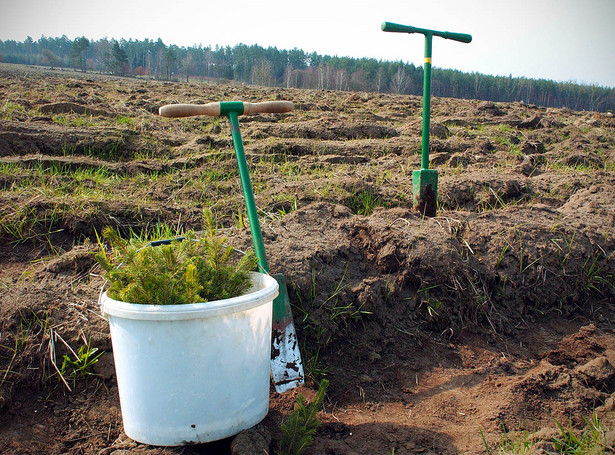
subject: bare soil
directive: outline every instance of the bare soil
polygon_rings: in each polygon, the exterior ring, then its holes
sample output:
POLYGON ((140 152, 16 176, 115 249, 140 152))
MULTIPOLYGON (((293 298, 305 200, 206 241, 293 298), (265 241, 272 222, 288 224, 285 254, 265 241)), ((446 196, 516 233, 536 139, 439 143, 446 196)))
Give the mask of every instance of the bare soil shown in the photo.
MULTIPOLYGON (((615 319, 615 119, 607 114, 543 108, 521 103, 497 103, 437 98, 432 99, 431 164, 439 173, 437 214, 429 218, 412 209, 412 170, 420 168, 421 97, 287 89, 234 85, 167 83, 0 64, 0 192, 0 452, 10 454, 165 454, 262 453, 263 447, 275 454, 282 420, 292 411, 297 394, 312 398, 322 378, 331 381, 319 429, 306 454, 340 454, 485 453, 484 437, 493 450, 507 431, 526 430, 548 440, 556 430, 556 420, 581 427, 594 410, 615 431, 615 319), (270 412, 256 433, 200 446, 161 448, 137 443, 124 436, 107 321, 101 317, 97 302, 103 280, 93 258, 97 233, 109 224, 125 231, 149 229, 158 222, 199 230, 203 207, 212 207, 232 244, 243 250, 251 245, 227 121, 209 118, 166 120, 155 115, 160 105, 179 102, 203 103, 224 100, 291 100, 297 109, 290 114, 242 116, 241 126, 271 270, 286 275, 308 380, 305 386, 282 395, 271 392, 270 412), (54 368, 70 348, 77 350, 86 340, 104 353, 90 375, 62 382, 54 368)), ((539 449, 547 453, 553 448, 544 442, 539 449)))

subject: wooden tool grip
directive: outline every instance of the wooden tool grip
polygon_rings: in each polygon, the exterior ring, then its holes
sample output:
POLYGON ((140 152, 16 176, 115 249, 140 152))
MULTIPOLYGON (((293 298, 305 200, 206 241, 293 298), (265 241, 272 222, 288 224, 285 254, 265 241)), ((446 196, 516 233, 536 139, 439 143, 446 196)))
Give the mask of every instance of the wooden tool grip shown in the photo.
POLYGON ((164 117, 173 118, 185 117, 201 115, 214 116, 226 115, 230 112, 235 112, 239 115, 242 114, 271 113, 282 113, 291 112, 294 108, 293 102, 287 101, 268 101, 255 103, 243 102, 215 102, 202 105, 184 104, 176 104, 161 106, 159 109, 159 114, 164 117))
POLYGON ((293 102, 288 101, 269 101, 265 102, 253 103, 245 102, 243 103, 244 109, 244 114, 269 113, 282 113, 291 112, 294 108, 293 102))
POLYGON ((202 105, 182 104, 163 105, 159 109, 159 115, 170 118, 177 118, 201 115, 216 116, 220 115, 220 102, 215 102, 202 105))

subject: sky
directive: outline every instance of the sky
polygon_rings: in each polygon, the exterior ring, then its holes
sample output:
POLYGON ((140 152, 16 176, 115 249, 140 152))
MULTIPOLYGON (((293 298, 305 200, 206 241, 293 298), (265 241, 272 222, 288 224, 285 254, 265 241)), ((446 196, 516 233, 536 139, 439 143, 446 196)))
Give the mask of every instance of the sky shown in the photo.
POLYGON ((281 49, 297 48, 321 54, 410 62, 419 67, 423 64, 424 38, 421 34, 384 33, 379 26, 385 21, 422 28, 471 34, 474 40, 468 44, 437 38, 433 39, 432 66, 486 74, 547 79, 615 87, 615 0, 337 0, 273 0, 269 1, 249 0, 166 0, 0 0, 0 40, 25 40, 29 35, 33 38, 66 36, 71 39, 82 36, 96 40, 103 37, 119 39, 162 39, 164 43, 182 46, 253 44, 281 49))

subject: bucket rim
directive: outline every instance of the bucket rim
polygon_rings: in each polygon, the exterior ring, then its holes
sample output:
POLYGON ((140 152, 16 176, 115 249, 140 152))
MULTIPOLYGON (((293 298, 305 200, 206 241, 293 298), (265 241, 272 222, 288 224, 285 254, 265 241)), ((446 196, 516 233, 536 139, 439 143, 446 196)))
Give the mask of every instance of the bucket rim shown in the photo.
POLYGON ((278 282, 270 275, 258 272, 249 272, 252 279, 252 286, 246 293, 239 296, 227 299, 187 304, 167 305, 138 304, 119 301, 109 297, 106 291, 100 295, 100 305, 103 316, 107 317, 112 316, 126 319, 160 321, 198 319, 230 314, 248 310, 273 301, 279 292, 278 282))

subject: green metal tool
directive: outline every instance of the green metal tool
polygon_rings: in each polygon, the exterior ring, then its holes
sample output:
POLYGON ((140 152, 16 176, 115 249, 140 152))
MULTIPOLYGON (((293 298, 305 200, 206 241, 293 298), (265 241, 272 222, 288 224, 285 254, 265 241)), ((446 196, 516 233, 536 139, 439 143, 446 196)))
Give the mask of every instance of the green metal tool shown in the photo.
MULTIPOLYGON (((236 101, 213 103, 199 105, 179 104, 163 106, 159 109, 160 115, 173 118, 198 115, 221 116, 226 116, 229 121, 243 192, 254 247, 261 271, 269 274, 269 267, 265 252, 261 229, 258 217, 238 120, 238 116, 243 114, 266 113, 281 113, 293 111, 293 103, 286 101, 276 101, 256 103, 247 103, 236 101)), ((272 276, 279 282, 279 294, 273 302, 271 370, 275 386, 277 392, 283 392, 303 384, 304 380, 304 372, 293 321, 286 283, 283 274, 276 274, 272 276)))
POLYGON ((437 188, 438 174, 437 170, 429 169, 430 110, 431 96, 432 37, 435 36, 470 44, 472 39, 471 35, 459 33, 445 32, 419 28, 387 22, 382 22, 381 29, 386 32, 419 33, 425 36, 424 69, 423 98, 422 135, 421 160, 421 169, 412 172, 413 189, 413 207, 426 216, 435 216, 437 207, 437 188))

